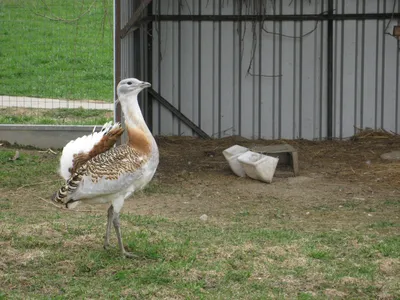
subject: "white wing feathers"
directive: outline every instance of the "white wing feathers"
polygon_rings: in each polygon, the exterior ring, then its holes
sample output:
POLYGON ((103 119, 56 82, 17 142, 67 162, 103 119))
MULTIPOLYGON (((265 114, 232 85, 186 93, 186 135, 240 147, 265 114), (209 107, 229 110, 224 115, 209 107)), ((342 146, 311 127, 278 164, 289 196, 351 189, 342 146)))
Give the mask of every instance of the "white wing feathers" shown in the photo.
POLYGON ((95 128, 93 130, 92 134, 83 136, 74 140, 70 141, 64 148, 60 160, 60 164, 59 173, 66 181, 71 176, 69 169, 72 168, 74 155, 80 153, 86 153, 90 152, 93 147, 111 130, 116 128, 121 125, 118 123, 112 124, 111 121, 104 124, 102 128, 99 132, 94 132, 95 128))

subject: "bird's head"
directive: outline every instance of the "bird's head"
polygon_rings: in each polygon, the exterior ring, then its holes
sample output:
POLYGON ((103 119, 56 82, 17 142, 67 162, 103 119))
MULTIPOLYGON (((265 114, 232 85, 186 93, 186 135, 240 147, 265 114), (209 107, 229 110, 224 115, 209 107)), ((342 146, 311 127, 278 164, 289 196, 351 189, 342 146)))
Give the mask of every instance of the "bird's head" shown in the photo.
POLYGON ((117 94, 119 99, 124 95, 138 95, 143 89, 151 86, 151 84, 147 82, 141 81, 135 78, 128 78, 120 81, 117 87, 117 94))

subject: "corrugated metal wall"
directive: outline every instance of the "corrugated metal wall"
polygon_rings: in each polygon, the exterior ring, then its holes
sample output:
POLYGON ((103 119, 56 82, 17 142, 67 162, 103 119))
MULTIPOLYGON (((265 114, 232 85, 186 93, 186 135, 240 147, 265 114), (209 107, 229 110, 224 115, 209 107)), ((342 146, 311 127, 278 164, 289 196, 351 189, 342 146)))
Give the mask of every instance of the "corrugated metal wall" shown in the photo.
MULTIPOLYGON (((327 21, 274 21, 256 22, 234 21, 160 21, 156 19, 152 24, 152 55, 151 80, 153 88, 212 137, 239 135, 249 138, 285 139, 318 139, 327 137, 327 21)), ((333 137, 353 136, 356 127, 382 128, 399 132, 398 80, 398 41, 392 36, 385 34, 385 29, 391 32, 394 23, 389 20, 334 20, 333 56, 333 137)), ((268 15, 311 15, 327 13, 328 0, 241 1, 229 0, 154 0, 152 6, 154 15, 242 15, 253 14, 261 9, 268 15), (260 3, 258 7, 249 7, 245 3, 260 3)), ((397 0, 334 0, 334 14, 398 12, 397 0)), ((154 101, 152 106, 153 132, 157 135, 193 135, 192 130, 182 123, 167 110, 154 101)), ((128 75, 132 62, 131 51, 126 51, 133 42, 126 37, 122 42, 123 53, 122 65, 126 65, 128 75)), ((134 73, 145 76, 146 72, 142 70, 134 73)))
MULTIPOLYGON (((134 64, 134 32, 132 31, 125 36, 121 41, 121 77, 126 78, 134 76, 135 65, 134 64)), ((121 20, 121 29, 127 24, 129 20, 132 16, 136 7, 134 6, 135 2, 128 0, 121 0, 121 12, 120 16, 121 20)))
MULTIPOLYGON (((369 127, 377 129, 382 128, 399 132, 399 93, 398 89, 399 83, 399 44, 396 38, 384 33, 392 33, 393 25, 397 25, 397 20, 390 22, 392 20, 376 20, 354 21, 348 20, 344 21, 336 21, 334 27, 334 137, 346 137, 354 134, 354 126, 361 128, 369 127)), ((398 0, 372 0, 360 1, 336 1, 336 13, 340 14, 351 13, 388 13, 399 12, 398 0)))
MULTIPOLYGON (((120 63, 119 70, 121 79, 132 77, 136 77, 144 80, 151 81, 147 74, 148 72, 147 68, 148 64, 147 50, 148 36, 144 30, 130 30, 120 41, 120 63)), ((120 30, 122 30, 132 17, 135 11, 139 7, 140 1, 124 0, 120 0, 120 10, 119 14, 120 18, 120 30)), ((151 114, 151 105, 147 105, 149 101, 146 93, 141 93, 139 96, 139 104, 142 110, 145 119, 151 122, 152 117, 151 114)), ((126 133, 124 133, 123 140, 126 140, 126 133)), ((124 121, 123 116, 120 121, 124 121)), ((149 124, 150 128, 151 124, 149 124)))

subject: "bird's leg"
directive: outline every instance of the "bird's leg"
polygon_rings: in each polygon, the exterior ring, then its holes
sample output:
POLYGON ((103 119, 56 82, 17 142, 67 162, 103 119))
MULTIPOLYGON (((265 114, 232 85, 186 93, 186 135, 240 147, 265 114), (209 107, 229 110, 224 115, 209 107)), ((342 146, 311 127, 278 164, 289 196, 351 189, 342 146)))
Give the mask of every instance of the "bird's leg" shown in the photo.
POLYGON ((121 251, 122 256, 129 258, 133 258, 136 257, 135 255, 125 250, 123 245, 120 227, 119 213, 115 212, 114 211, 114 215, 113 222, 117 237, 119 246, 121 251))
POLYGON ((109 240, 110 232, 114 216, 114 209, 112 205, 111 205, 108 210, 107 217, 107 222, 106 233, 104 243, 104 249, 107 249, 109 246, 110 245, 109 240))

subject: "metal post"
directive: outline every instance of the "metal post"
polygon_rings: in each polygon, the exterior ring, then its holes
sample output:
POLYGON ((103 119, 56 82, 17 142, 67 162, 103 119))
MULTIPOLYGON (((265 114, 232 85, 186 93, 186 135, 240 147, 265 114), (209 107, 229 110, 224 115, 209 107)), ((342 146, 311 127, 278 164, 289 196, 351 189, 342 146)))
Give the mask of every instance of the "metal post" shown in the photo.
MULTIPOLYGON (((153 65, 152 64, 152 58, 153 52, 152 48, 153 38, 153 22, 149 22, 147 25, 146 41, 147 51, 147 79, 148 83, 153 81, 152 72, 153 65)), ((147 94, 147 124, 151 132, 153 132, 153 101, 152 97, 147 94)), ((151 1, 147 7, 147 15, 152 17, 153 13, 153 4, 151 1)))
MULTIPOLYGON (((114 101, 117 99, 116 90, 118 84, 121 79, 121 40, 120 36, 121 20, 121 5, 120 0, 115 0, 114 5, 114 62, 114 88, 115 92, 114 93, 115 97, 114 101)), ((119 103, 115 107, 114 116, 115 122, 121 122, 121 107, 119 103)))
POLYGON ((333 136, 333 6, 333 0, 328 0, 328 16, 327 39, 327 138, 330 140, 333 136))

